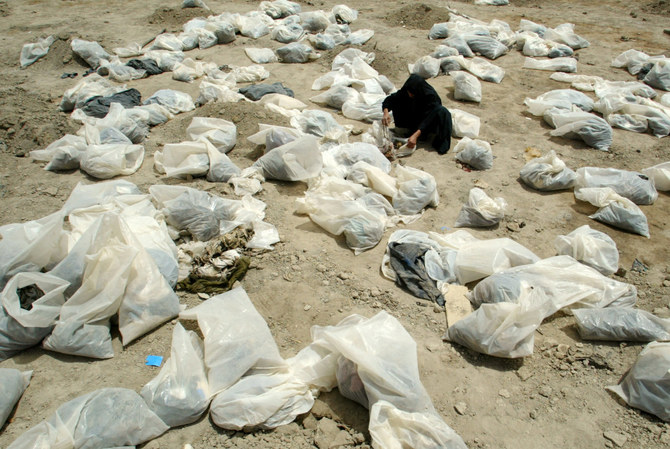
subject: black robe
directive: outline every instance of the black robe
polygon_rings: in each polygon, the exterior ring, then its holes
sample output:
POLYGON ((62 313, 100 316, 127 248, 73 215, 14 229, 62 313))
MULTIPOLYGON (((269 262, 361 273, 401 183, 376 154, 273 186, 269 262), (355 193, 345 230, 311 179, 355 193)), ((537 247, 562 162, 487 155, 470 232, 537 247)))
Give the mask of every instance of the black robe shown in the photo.
POLYGON ((450 147, 452 126, 451 114, 442 104, 440 97, 433 87, 418 75, 411 74, 400 90, 388 96, 382 104, 382 109, 387 109, 393 113, 394 122, 397 127, 406 128, 412 131, 421 130, 421 135, 425 136, 432 133, 436 135, 431 145, 441 154, 446 153, 450 147), (413 97, 408 96, 408 92, 412 93, 413 97))

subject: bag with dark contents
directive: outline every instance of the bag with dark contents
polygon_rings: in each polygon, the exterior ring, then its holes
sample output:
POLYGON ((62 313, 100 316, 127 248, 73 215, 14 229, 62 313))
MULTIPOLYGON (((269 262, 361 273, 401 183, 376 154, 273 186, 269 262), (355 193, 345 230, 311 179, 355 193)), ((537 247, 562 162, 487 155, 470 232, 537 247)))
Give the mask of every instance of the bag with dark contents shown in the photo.
POLYGON ((480 103, 482 98, 481 82, 473 75, 464 71, 450 72, 450 75, 454 80, 454 99, 459 100, 470 101, 480 103))
POLYGON ((440 59, 440 69, 442 73, 448 74, 454 71, 461 71, 463 68, 460 63, 457 57, 451 56, 445 57, 440 59))
POLYGON ((287 44, 293 42, 299 41, 303 37, 305 33, 304 29, 298 24, 292 24, 288 25, 284 25, 278 26, 273 29, 271 33, 271 38, 281 43, 287 44))
POLYGON ((405 288, 415 296, 419 298, 432 301, 440 305, 444 305, 444 297, 437 287, 436 282, 428 276, 425 266, 425 254, 430 248, 423 245, 412 243, 404 243, 394 242, 389 244, 390 263, 396 275, 396 284, 405 288))
POLYGON ((277 56, 282 63, 305 63, 317 58, 321 55, 313 51, 312 47, 295 42, 276 49, 277 56))
POLYGON ((477 139, 471 139, 468 137, 463 137, 458 143, 454 149, 455 156, 457 160, 477 170, 487 170, 493 167, 493 157, 490 145, 488 142, 477 139))
POLYGON ((141 93, 136 89, 132 88, 106 97, 95 96, 89 99, 81 109, 86 115, 98 118, 102 118, 106 117, 110 109, 111 103, 119 103, 126 109, 141 105, 141 93))
POLYGON ((463 37, 472 52, 478 53, 487 58, 493 60, 507 53, 509 50, 506 46, 497 40, 489 36, 485 36, 473 34, 470 34, 463 37))
POLYGON ((344 397, 358 403, 367 409, 369 409, 369 401, 365 391, 365 387, 358 373, 357 366, 355 363, 344 357, 340 356, 338 360, 336 375, 339 393, 344 397))
POLYGON ((0 428, 3 427, 7 419, 30 383, 33 371, 29 371, 21 372, 15 369, 0 368, 0 428))
POLYGON ((284 181, 303 181, 317 176, 323 167, 323 160, 319 148, 317 139, 313 136, 304 136, 281 146, 275 148, 268 152, 256 161, 253 165, 262 169, 263 176, 268 179, 274 179, 284 181))
POLYGON ((566 45, 562 44, 555 44, 551 46, 547 57, 552 58, 565 57, 569 57, 573 56, 574 52, 572 48, 566 45))
POLYGON ((70 283, 51 274, 23 272, 17 274, 7 283, 0 298, 0 361, 10 357, 20 351, 40 343, 51 331, 60 313, 61 307, 65 301, 64 292, 70 283))
POLYGON ((447 23, 435 23, 431 28, 429 32, 428 38, 432 40, 440 39, 444 39, 448 37, 449 33, 447 23))
POLYGON ((637 205, 630 200, 616 193, 612 188, 608 187, 596 188, 598 187, 588 187, 575 190, 574 194, 577 199, 588 202, 595 206, 601 208, 593 214, 588 217, 624 230, 638 234, 650 238, 648 225, 646 217, 637 205))
POLYGON ((554 130, 550 131, 550 136, 562 136, 571 139, 584 141, 587 145, 600 150, 607 151, 612 144, 613 136, 613 131, 611 126, 603 119, 594 115, 593 117, 587 119, 575 121, 564 125, 554 130))
POLYGON ((644 77, 643 81, 650 86, 654 87, 654 88, 666 91, 670 91, 670 60, 667 59, 663 60, 657 61, 644 77))
POLYGON ((80 39, 73 39, 71 43, 71 48, 74 53, 88 64, 92 69, 96 69, 99 67, 102 60, 108 60, 112 57, 96 42, 93 42, 80 39))
POLYGON ((493 199, 488 196, 483 190, 475 187, 470 190, 469 195, 468 202, 464 204, 455 223, 454 227, 488 227, 496 225, 504 216, 507 205, 506 201, 500 197, 493 199))
POLYGON ((253 84, 247 87, 240 88, 238 92, 247 98, 253 101, 258 101, 265 95, 273 93, 277 93, 291 97, 294 97, 294 93, 291 89, 286 87, 281 82, 277 82, 272 84, 253 84))
POLYGON ((655 415, 665 421, 670 423, 670 343, 651 342, 644 348, 633 365, 624 376, 619 385, 607 387, 607 389, 617 394, 629 405, 655 415))
POLYGON ((649 178, 645 175, 641 173, 613 168, 583 167, 577 170, 576 174, 577 176, 575 186, 576 189, 587 187, 599 188, 600 187, 610 187, 618 194, 630 200, 639 205, 648 205, 653 204, 658 197, 658 193, 655 187, 653 178, 649 178))
POLYGON ((164 72, 157 64, 155 60, 149 59, 131 59, 125 64, 128 66, 138 70, 144 70, 147 75, 156 75, 160 74, 164 72))
POLYGON ((470 48, 465 39, 461 36, 455 36, 446 39, 443 41, 444 45, 454 48, 458 51, 459 54, 467 58, 471 58, 475 56, 474 52, 470 48))
POLYGON ((541 191, 553 191, 573 188, 577 176, 575 172, 566 166, 564 162, 556 156, 555 152, 552 150, 544 156, 533 159, 526 164, 520 171, 520 178, 525 184, 534 189, 541 191))
POLYGON ((504 273, 494 273, 479 282, 475 287, 470 298, 471 303, 476 308, 485 303, 497 303, 506 302, 517 303, 522 293, 521 278, 519 274, 512 272, 506 272, 504 273))
POLYGON ((660 318, 644 310, 628 308, 606 308, 602 309, 578 309, 572 310, 575 316, 580 337, 585 340, 616 341, 626 341, 645 342, 670 340, 670 320, 660 318))

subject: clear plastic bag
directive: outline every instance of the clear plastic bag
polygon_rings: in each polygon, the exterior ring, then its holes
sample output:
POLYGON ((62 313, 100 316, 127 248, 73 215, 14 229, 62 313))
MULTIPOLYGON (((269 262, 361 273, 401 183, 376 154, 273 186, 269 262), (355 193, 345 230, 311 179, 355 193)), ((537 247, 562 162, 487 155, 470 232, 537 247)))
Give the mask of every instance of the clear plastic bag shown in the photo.
POLYGON ((421 213, 425 207, 436 207, 439 203, 439 195, 437 191, 437 184, 435 178, 430 174, 421 170, 407 166, 397 165, 395 168, 395 174, 397 181, 397 191, 392 200, 393 207, 398 214, 405 215, 412 215, 421 213))
POLYGON ((40 39, 35 43, 25 44, 22 48, 20 58, 20 66, 24 68, 32 64, 47 54, 51 45, 54 43, 55 39, 52 35, 42 39, 40 39))
POLYGON ((505 54, 509 51, 508 47, 493 37, 474 34, 469 34, 464 36, 464 39, 472 51, 485 57, 493 60, 505 54))
POLYGON ((670 61, 666 59, 655 62, 652 68, 646 75, 643 80, 647 84, 655 88, 667 91, 670 91, 670 61))
POLYGON ((51 143, 44 149, 31 151, 30 156, 35 160, 48 162, 44 169, 54 171, 75 169, 79 167, 81 157, 88 147, 86 140, 83 136, 76 136, 68 134, 51 143))
POLYGON ((524 63, 523 68, 538 70, 573 73, 577 71, 577 60, 570 57, 560 57, 546 60, 542 60, 531 58, 526 58, 524 63))
POLYGON ((0 310, 0 360, 6 359, 22 350, 38 344, 50 333, 60 313, 61 307, 65 301, 64 292, 70 283, 51 274, 24 272, 13 276, 2 291, 0 310), (38 298, 36 293, 42 293, 38 298))
POLYGON ((320 55, 313 51, 312 47, 295 42, 292 43, 275 50, 280 62, 287 63, 305 63, 318 58, 320 55))
POLYGON ((575 33, 574 30, 574 24, 568 23, 564 23, 552 29, 548 27, 545 31, 543 37, 548 40, 564 44, 574 49, 586 48, 590 45, 588 41, 575 33))
POLYGON ((670 340, 670 320, 660 318, 644 310, 629 308, 606 308, 604 309, 576 309, 572 311, 575 316, 580 337, 585 340, 614 341, 632 341, 639 342, 666 341, 670 340))
POLYGON ((647 345, 639 355, 636 361, 618 385, 607 387, 607 389, 617 394, 629 405, 655 415, 667 422, 670 421, 670 343, 651 342, 647 345))
POLYGON ((575 197, 580 200, 588 202, 600 209, 590 216, 591 218, 624 230, 639 234, 648 238, 650 237, 648 225, 646 217, 636 204, 630 200, 618 194, 611 187, 604 187, 600 188, 596 187, 575 190, 575 197))
POLYGON ((611 126, 603 119, 594 115, 587 118, 577 118, 562 125, 551 131, 549 135, 556 136, 562 136, 571 139, 576 139, 584 141, 588 145, 599 150, 607 151, 612 144, 613 136, 613 131, 611 126))
POLYGON ((188 136, 191 140, 196 141, 202 138, 206 139, 217 148, 218 152, 227 153, 233 149, 236 143, 237 133, 237 128, 235 124, 227 120, 208 117, 194 117, 186 130, 188 136))
POLYGON ((618 194, 630 200, 639 205, 646 205, 653 204, 658 197, 658 193, 655 188, 654 181, 641 173, 611 168, 589 167, 581 167, 576 172, 577 176, 575 186, 576 189, 588 187, 598 188, 599 187, 610 187, 618 194))
POLYGON ((553 191, 573 188, 577 176, 575 172, 566 166, 564 162, 552 150, 545 155, 531 160, 520 170, 520 178, 525 184, 534 189, 541 191, 553 191))
POLYGON ((0 428, 3 427, 7 419, 23 394, 29 385, 33 371, 28 371, 22 372, 16 369, 0 368, 0 428))
POLYGON ((534 99, 526 98, 524 102, 530 113, 536 116, 542 116, 548 110, 552 108, 556 108, 568 110, 572 110, 573 104, 582 110, 588 112, 593 110, 594 106, 594 101, 589 97, 581 92, 570 89, 559 89, 547 92, 534 99))
POLYGON ((162 89, 157 91, 150 97, 145 100, 142 104, 147 105, 156 103, 165 107, 173 114, 177 114, 183 112, 187 112, 195 109, 195 105, 190 95, 184 92, 168 89, 162 89))
POLYGON ((482 190, 476 187, 471 189, 469 193, 468 202, 464 204, 453 227, 488 227, 496 225, 504 216, 507 205, 506 201, 500 197, 492 199, 482 190))
POLYGON ((454 149, 455 158, 459 161, 470 166, 475 169, 480 170, 487 170, 493 167, 493 156, 489 142, 477 139, 471 139, 468 137, 463 137, 458 143, 454 149))
POLYGON ((301 5, 298 3, 285 0, 276 0, 274 1, 262 1, 260 5, 259 9, 264 12, 273 19, 278 19, 301 13, 301 5))
POLYGON ((459 61, 462 67, 474 75, 483 80, 489 82, 500 83, 504 77, 505 73, 504 69, 495 65, 484 59, 479 57, 475 57, 471 59, 460 58, 459 61))
POLYGON ((208 149, 205 142, 193 141, 188 141, 179 143, 164 145, 162 152, 156 152, 154 155, 154 163, 156 170, 160 173, 164 173, 170 177, 205 176, 209 170, 209 162, 208 149))
POLYGON ((210 398, 205 369, 202 342, 194 331, 186 331, 182 325, 178 323, 173 330, 171 355, 161 369, 160 373, 143 387, 140 393, 150 408, 164 422, 171 427, 175 427, 190 424, 197 420, 208 409, 210 398))
MULTIPOLYGON (((656 189, 660 191, 670 191, 670 162, 664 162, 648 168, 643 169, 642 173, 649 177, 653 182, 656 189)), ((32 151, 31 154, 32 157, 32 151)))
POLYGON ((466 72, 460 71, 453 71, 448 74, 454 78, 454 98, 457 100, 462 100, 476 102, 481 102, 482 97, 481 84, 476 77, 466 72))
POLYGON ((304 136, 278 147, 274 148, 256 161, 253 165, 262 169, 264 177, 268 179, 274 179, 286 181, 303 181, 315 177, 320 173, 323 166, 323 159, 318 147, 318 140, 313 136, 304 136))
POLYGON ((88 64, 91 68, 96 69, 98 68, 103 60, 108 60, 112 57, 96 42, 93 42, 80 39, 72 39, 71 46, 73 52, 88 64))
POLYGON ((410 74, 415 74, 425 79, 436 77, 440 72, 440 60, 435 58, 431 56, 424 56, 420 58, 413 64, 408 65, 408 69, 410 74))
POLYGON ((268 48, 245 48, 245 53, 254 63, 259 64, 264 64, 278 62, 277 56, 272 49, 268 48))
POLYGON ((109 179, 121 175, 126 176, 134 173, 141 167, 144 157, 144 147, 140 145, 108 144, 90 145, 81 157, 80 164, 81 169, 92 177, 99 179, 109 179))
POLYGON ((137 446, 161 435, 170 428, 151 411, 141 397, 134 391, 122 388, 104 388, 81 396, 63 404, 46 420, 41 422, 23 434, 7 447, 10 449, 26 449, 39 447, 52 448, 74 448, 81 449, 110 448, 126 446, 137 446))
POLYGON ((179 52, 184 50, 184 44, 182 40, 177 36, 171 33, 164 33, 157 36, 154 40, 149 50, 166 50, 172 52, 179 52))
POLYGON ((301 22, 305 31, 312 33, 317 33, 325 31, 330 24, 332 23, 329 18, 327 14, 321 10, 316 11, 312 11, 302 12, 299 14, 301 22))
POLYGON ((559 255, 568 255, 585 264, 597 270, 604 275, 610 275, 616 272, 618 268, 619 254, 615 242, 605 233, 592 229, 588 225, 584 225, 564 236, 559 236, 554 240, 554 245, 559 255))
POLYGON ((252 369, 256 372, 271 372, 285 366, 267 324, 252 304, 244 289, 237 288, 228 292, 212 297, 205 302, 180 314, 180 318, 190 320, 196 319, 204 337, 205 353, 205 364, 208 370, 208 380, 210 392, 216 394, 231 387, 245 374, 252 369))
POLYGON ((447 38, 449 34, 449 31, 446 23, 436 23, 432 25, 428 35, 428 38, 432 40, 443 39, 447 38))
POLYGON ((304 28, 298 24, 291 24, 287 25, 283 25, 277 26, 271 30, 271 38, 281 43, 287 44, 293 42, 299 41, 305 34, 304 28))
POLYGON ((353 88, 342 85, 336 85, 323 92, 309 99, 315 103, 332 107, 340 110, 345 103, 350 100, 358 100, 360 97, 360 93, 353 88))
POLYGON ((452 121, 452 137, 467 137, 475 140, 478 137, 480 129, 480 121, 479 117, 464 111, 450 107, 449 112, 451 113, 452 121))

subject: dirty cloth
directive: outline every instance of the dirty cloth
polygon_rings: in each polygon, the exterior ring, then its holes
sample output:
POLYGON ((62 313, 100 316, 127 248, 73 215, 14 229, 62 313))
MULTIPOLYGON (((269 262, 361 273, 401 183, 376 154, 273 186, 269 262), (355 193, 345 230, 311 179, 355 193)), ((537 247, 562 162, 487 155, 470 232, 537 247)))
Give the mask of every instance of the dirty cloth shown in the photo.
POLYGON ((390 260, 391 266, 396 274, 396 283, 410 291, 416 297, 433 301, 442 306, 444 305, 445 301, 434 280, 430 278, 426 270, 425 263, 425 254, 431 248, 427 246, 413 243, 405 243, 393 242, 389 244, 390 260))
POLYGON ((444 154, 449 150, 451 142, 452 119, 450 113, 442 104, 440 97, 433 87, 418 75, 412 73, 400 90, 386 97, 382 104, 382 109, 388 109, 393 115, 395 126, 402 128, 407 128, 413 131, 420 130, 423 137, 435 132, 432 145, 440 154, 444 154))
POLYGON ((132 108, 141 104, 141 93, 136 89, 132 88, 106 97, 100 96, 95 96, 86 101, 84 105, 81 109, 86 115, 98 118, 103 118, 107 116, 112 103, 118 103, 127 109, 132 108))
POLYGON ((243 279, 250 266, 251 260, 248 256, 242 256, 236 260, 232 266, 219 272, 216 276, 206 276, 199 273, 194 270, 189 274, 187 278, 181 281, 177 285, 177 289, 197 293, 219 294, 230 290, 236 282, 243 279))
POLYGON ((253 84, 247 87, 240 88, 238 92, 253 101, 258 101, 265 95, 273 93, 277 93, 289 96, 290 97, 294 97, 294 92, 290 89, 286 87, 280 82, 278 82, 271 84, 253 84))
POLYGON ((156 75, 160 74, 164 72, 153 59, 144 58, 146 59, 132 59, 127 62, 126 65, 137 70, 144 70, 147 76, 156 75))

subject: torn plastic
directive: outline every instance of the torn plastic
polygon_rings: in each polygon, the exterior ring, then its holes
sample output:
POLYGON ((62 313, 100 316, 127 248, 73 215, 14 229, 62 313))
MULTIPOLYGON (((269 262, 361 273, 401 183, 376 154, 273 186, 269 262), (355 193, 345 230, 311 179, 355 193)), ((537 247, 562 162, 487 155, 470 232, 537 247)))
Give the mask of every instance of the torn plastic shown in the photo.
POLYGON ((20 60, 20 66, 24 68, 32 64, 47 54, 51 45, 55 42, 55 38, 53 36, 49 36, 39 40, 35 43, 24 44, 21 51, 20 60))

